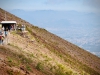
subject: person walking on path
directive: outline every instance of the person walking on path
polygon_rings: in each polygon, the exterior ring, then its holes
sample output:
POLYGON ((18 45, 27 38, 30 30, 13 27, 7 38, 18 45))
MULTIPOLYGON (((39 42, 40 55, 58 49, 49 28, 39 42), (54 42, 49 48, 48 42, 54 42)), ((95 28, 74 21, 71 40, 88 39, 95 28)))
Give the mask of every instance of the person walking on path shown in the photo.
POLYGON ((0 29, 0 44, 3 45, 4 37, 3 33, 0 29))
POLYGON ((8 33, 8 28, 6 27, 4 31, 5 37, 7 37, 8 33))
POLYGON ((2 36, 0 31, 0 45, 2 45, 2 36))

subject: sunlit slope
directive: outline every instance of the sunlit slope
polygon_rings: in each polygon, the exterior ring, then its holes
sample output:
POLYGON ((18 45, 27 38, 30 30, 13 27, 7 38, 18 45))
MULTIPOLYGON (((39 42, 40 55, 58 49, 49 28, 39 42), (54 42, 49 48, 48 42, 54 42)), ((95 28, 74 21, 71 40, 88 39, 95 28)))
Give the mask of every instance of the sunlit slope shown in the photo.
MULTIPOLYGON (((16 20, 18 24, 18 25, 25 24, 26 26, 26 30, 28 31, 25 35, 25 37, 23 36, 21 31, 14 31, 10 32, 9 37, 9 41, 8 45, 2 46, 0 48, 0 55, 4 57, 6 56, 6 51, 7 53, 7 57, 9 58, 4 58, 4 60, 9 63, 5 64, 7 65, 11 68, 13 67, 18 69, 19 75, 21 75, 27 72, 27 74, 34 75, 32 74, 44 75, 100 75, 100 58, 88 52, 73 44, 51 33, 44 29, 39 28, 33 25, 32 25, 25 21, 7 12, 6 14, 7 16, 7 20, 16 20), (21 67, 24 66, 24 68, 21 67), (24 71, 22 70, 23 68, 24 70, 24 71), (15 65, 16 64, 18 65, 15 65), (19 69, 20 68, 22 69, 19 69)), ((4 20, 4 15, 5 11, 1 9, 0 10, 0 20, 4 20)), ((13 68, 10 72, 13 74, 17 71, 12 71, 14 70, 13 68)), ((9 68, 6 70, 5 70, 7 73, 9 75, 9 74, 7 71, 9 68)), ((0 71, 2 71, 1 68, 0 71)), ((2 63, 1 64, 2 66, 2 63)))

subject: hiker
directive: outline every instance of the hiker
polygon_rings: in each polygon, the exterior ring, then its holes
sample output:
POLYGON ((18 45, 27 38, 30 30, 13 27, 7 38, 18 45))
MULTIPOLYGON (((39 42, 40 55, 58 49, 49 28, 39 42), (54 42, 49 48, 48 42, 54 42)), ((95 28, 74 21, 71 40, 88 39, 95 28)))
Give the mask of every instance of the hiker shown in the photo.
POLYGON ((2 44, 2 33, 0 29, 0 44, 2 44))
POLYGON ((6 38, 8 34, 8 28, 6 27, 4 31, 5 33, 4 32, 6 38))
POLYGON ((8 25, 8 30, 10 31, 12 27, 11 25, 8 25))
POLYGON ((23 25, 23 31, 25 31, 25 25, 23 25))
POLYGON ((23 33, 24 30, 24 26, 22 25, 21 30, 23 33))
POLYGON ((0 45, 2 45, 2 36, 0 34, 0 45))
POLYGON ((21 28, 22 32, 25 31, 25 24, 24 26, 23 24, 21 28))
POLYGON ((3 32, 0 30, 0 43, 2 46, 4 39, 3 32))
POLYGON ((4 25, 2 28, 2 31, 4 31, 4 25))
POLYGON ((19 27, 17 24, 16 27, 17 31, 19 27))

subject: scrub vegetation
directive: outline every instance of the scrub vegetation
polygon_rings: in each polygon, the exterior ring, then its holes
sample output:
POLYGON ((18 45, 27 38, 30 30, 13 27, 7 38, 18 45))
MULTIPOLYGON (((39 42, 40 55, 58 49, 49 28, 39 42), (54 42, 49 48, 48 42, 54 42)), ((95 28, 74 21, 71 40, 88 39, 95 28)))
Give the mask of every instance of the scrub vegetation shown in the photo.
MULTIPOLYGON (((8 45, 6 45, 0 46, 0 74, 5 75, 42 75, 100 75, 100 58, 94 55, 79 47, 51 33, 46 30, 33 25, 32 25, 24 20, 15 16, 16 15, 10 14, 8 11, 7 13, 7 19, 10 20, 16 20, 18 24, 19 25, 23 24, 26 25, 26 29, 27 33, 23 36, 21 31, 12 31, 10 32, 9 41, 8 45)), ((0 20, 4 19, 3 14, 5 12, 4 10, 0 8, 0 20)))

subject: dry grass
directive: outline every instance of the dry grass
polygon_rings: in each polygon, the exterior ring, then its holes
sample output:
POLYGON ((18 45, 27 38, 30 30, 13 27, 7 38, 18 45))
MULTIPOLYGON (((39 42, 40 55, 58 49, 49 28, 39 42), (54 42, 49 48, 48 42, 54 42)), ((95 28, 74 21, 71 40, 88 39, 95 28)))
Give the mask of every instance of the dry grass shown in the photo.
MULTIPOLYGON (((35 68, 40 71, 46 74, 47 75, 100 75, 100 58, 99 58, 96 56, 69 42, 51 33, 44 29, 39 28, 35 26, 33 26, 27 22, 7 12, 7 16, 8 20, 16 20, 20 26, 20 24, 25 24, 27 28, 26 28, 28 32, 25 36, 27 37, 23 37, 21 34, 21 32, 13 32, 10 34, 9 41, 9 45, 6 47, 9 49, 5 49, 5 47, 0 47, 2 53, 3 50, 4 52, 5 53, 9 54, 8 63, 11 66, 19 66, 19 64, 28 64, 26 65, 25 65, 25 69, 29 71, 33 71, 33 68, 35 68), (15 61, 14 57, 15 58, 20 62, 15 61), (14 65, 11 65, 12 64, 14 65), (31 67, 32 66, 34 67, 31 67)), ((4 19, 3 15, 4 11, 5 10, 0 9, 0 16, 1 16, 0 20, 4 19)))

